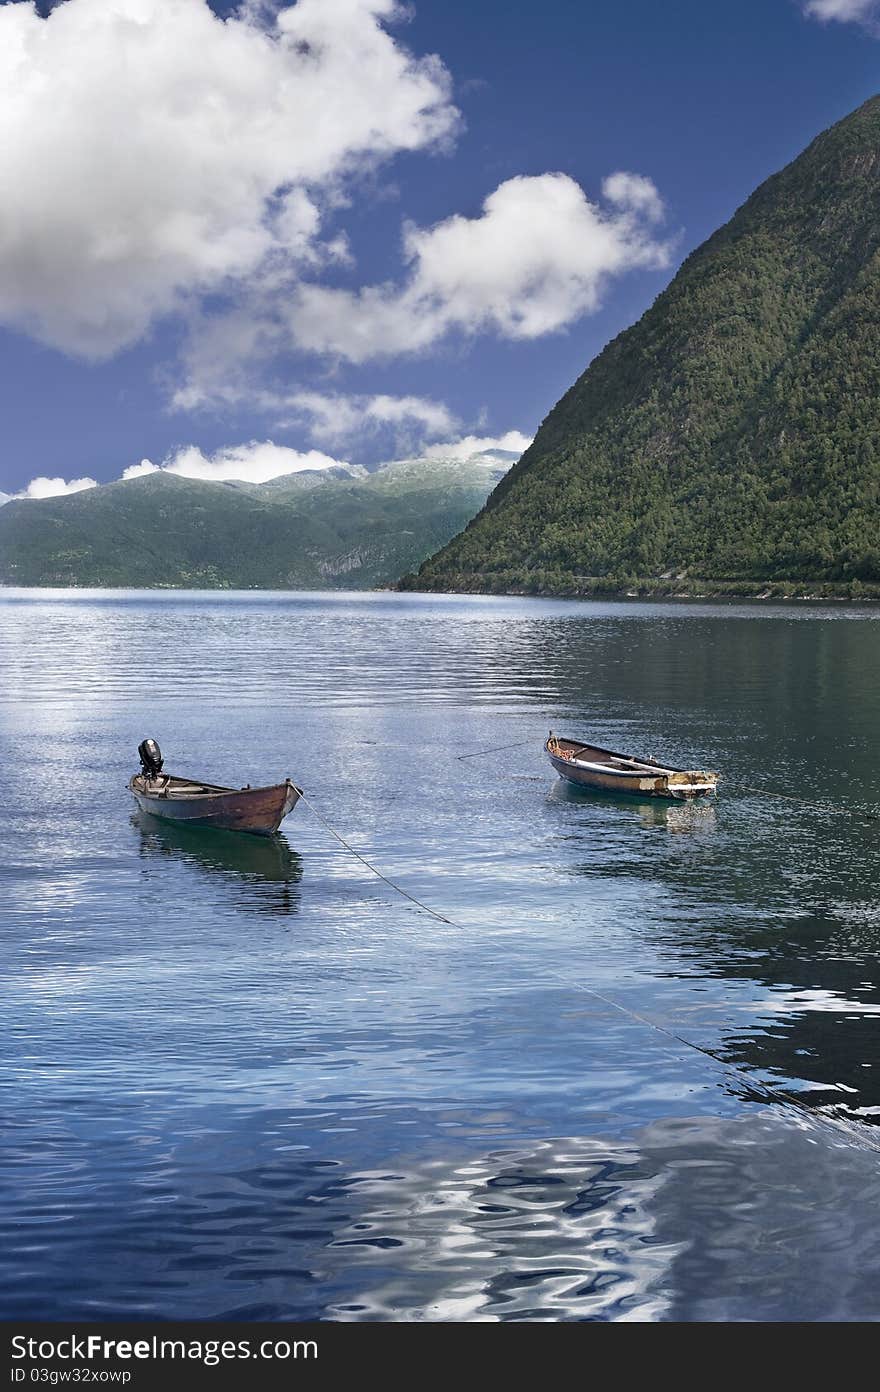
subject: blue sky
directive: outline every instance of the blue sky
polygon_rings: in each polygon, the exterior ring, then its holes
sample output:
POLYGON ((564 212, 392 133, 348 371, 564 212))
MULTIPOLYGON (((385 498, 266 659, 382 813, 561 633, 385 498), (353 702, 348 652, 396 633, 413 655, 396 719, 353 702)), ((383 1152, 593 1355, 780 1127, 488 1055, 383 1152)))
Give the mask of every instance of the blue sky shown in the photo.
POLYGON ((3 426, 0 489, 15 493, 38 477, 108 481, 145 458, 159 464, 189 459, 205 478, 253 465, 256 477, 332 457, 365 464, 458 441, 526 438, 605 342, 637 318, 668 281, 682 257, 727 218, 761 180, 795 156, 813 136, 880 89, 879 5, 862 0, 737 0, 737 4, 491 0, 417 0, 408 17, 392 17, 390 0, 301 0, 297 6, 207 4, 207 0, 70 0, 41 10, 8 0, 0 6, 0 372, 3 426))

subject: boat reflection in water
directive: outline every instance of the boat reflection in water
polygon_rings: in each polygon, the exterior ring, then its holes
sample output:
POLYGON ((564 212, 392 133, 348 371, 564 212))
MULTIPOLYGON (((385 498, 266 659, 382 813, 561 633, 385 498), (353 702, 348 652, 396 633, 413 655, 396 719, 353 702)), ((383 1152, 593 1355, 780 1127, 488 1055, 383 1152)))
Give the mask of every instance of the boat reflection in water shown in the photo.
POLYGON ((261 837, 246 836, 232 831, 192 828, 162 821, 147 814, 136 814, 131 820, 141 833, 140 854, 145 857, 172 857, 210 875, 223 878, 241 906, 249 911, 270 914, 291 914, 299 911, 300 903, 299 885, 303 874, 303 860, 280 834, 261 837))
POLYGON ((548 801, 576 804, 582 807, 592 807, 605 819, 611 813, 632 818, 635 814, 644 827, 662 829, 674 833, 699 833, 714 832, 717 824, 717 806, 714 800, 700 798, 679 801, 665 800, 651 797, 639 798, 633 795, 622 798, 618 795, 587 788, 582 789, 560 778, 548 794, 548 801))

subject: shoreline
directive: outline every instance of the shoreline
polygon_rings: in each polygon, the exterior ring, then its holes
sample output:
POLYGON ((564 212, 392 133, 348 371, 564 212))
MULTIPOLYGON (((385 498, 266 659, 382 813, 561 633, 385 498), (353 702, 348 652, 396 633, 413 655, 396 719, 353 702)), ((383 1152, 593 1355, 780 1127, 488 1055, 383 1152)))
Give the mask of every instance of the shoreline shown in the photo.
POLYGON ((869 592, 808 592, 789 593, 765 588, 758 594, 729 589, 685 592, 659 589, 592 589, 557 591, 546 589, 421 589, 414 586, 389 585, 365 588, 311 588, 168 585, 10 584, 0 581, 0 600, 6 594, 11 596, 114 595, 189 595, 206 597, 309 595, 330 600, 345 597, 391 596, 439 599, 520 599, 557 602, 596 603, 679 605, 683 608, 689 605, 790 605, 794 607, 808 605, 880 605, 880 586, 873 586, 869 592))

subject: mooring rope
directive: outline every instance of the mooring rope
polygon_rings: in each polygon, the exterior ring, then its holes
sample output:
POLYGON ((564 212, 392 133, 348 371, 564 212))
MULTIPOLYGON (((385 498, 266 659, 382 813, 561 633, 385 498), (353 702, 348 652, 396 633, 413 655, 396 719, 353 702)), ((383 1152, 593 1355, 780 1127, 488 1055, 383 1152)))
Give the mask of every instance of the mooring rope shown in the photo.
POLYGON ((758 795, 797 803, 808 806, 817 808, 826 806, 826 804, 810 799, 806 799, 796 795, 788 795, 746 784, 735 779, 727 779, 728 786, 758 795))
MULTIPOLYGON (((737 779, 725 780, 731 788, 761 796, 791 802, 821 812, 827 812, 828 803, 795 795, 785 794, 746 784, 737 779)), ((841 810, 845 816, 864 819, 868 821, 880 821, 880 814, 865 809, 855 808, 846 808, 841 810)))
MULTIPOLYGON (((688 1038, 604 994, 596 988, 574 980, 559 973, 551 971, 546 973, 565 985, 592 997, 633 1021, 646 1027, 666 1038, 707 1058, 717 1066, 741 1079, 749 1090, 760 1093, 777 1104, 796 1111, 815 1124, 824 1125, 856 1146, 880 1153, 880 1141, 861 1129, 856 1131, 852 1123, 843 1118, 829 1117, 761 1079, 754 1077, 741 1067, 688 1038)), ((352 846, 331 824, 300 789, 300 797, 318 821, 339 843, 374 875, 418 910, 459 931, 468 931, 464 925, 442 914, 414 896, 381 871, 352 846)))
POLYGON ((484 749, 467 753, 459 756, 455 756, 457 761, 464 760, 518 748, 534 743, 531 737, 515 743, 499 745, 484 749))
POLYGON ((300 798, 316 818, 344 848, 364 865, 369 870, 398 894, 408 900, 420 910, 449 926, 461 929, 461 926, 423 903, 385 875, 350 844, 329 822, 307 797, 303 791, 299 790, 300 798))
POLYGON ((736 1064, 650 1018, 623 1005, 594 988, 551 972, 558 980, 599 1000, 623 1015, 648 1027, 665 1037, 699 1053, 720 1067, 740 1078, 750 1090, 759 1092, 774 1102, 799 1112, 815 1123, 826 1125, 855 1144, 880 1153, 880 1139, 876 1139, 866 1130, 855 1130, 853 1124, 844 1118, 830 1117, 808 1106, 797 1098, 750 1074, 736 1064))

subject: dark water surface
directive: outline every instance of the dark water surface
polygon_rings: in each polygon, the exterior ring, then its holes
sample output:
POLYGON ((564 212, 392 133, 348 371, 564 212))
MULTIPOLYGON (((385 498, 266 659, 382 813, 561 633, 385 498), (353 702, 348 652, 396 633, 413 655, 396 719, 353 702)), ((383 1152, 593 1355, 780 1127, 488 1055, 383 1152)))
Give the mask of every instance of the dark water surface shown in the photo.
POLYGON ((501 1320, 875 1319, 880 1313, 880 820, 880 665, 880 625, 876 609, 585 604, 382 595, 232 595, 14 592, 0 594, 0 911, 3 941, 0 1196, 0 1313, 5 1317, 501 1320), (177 831, 135 814, 126 786, 140 738, 157 737, 172 771, 243 784, 293 776, 354 846, 455 926, 416 912, 340 848, 301 804, 275 841, 177 831), (567 794, 541 755, 547 728, 724 774, 718 801, 687 806, 567 794), (611 1000, 728 1060, 728 1068, 615 1008, 611 1000), (749 788, 802 795, 811 805, 765 796, 749 788), (456 755, 490 746, 497 755, 458 762, 456 755))

